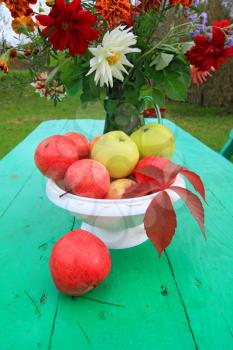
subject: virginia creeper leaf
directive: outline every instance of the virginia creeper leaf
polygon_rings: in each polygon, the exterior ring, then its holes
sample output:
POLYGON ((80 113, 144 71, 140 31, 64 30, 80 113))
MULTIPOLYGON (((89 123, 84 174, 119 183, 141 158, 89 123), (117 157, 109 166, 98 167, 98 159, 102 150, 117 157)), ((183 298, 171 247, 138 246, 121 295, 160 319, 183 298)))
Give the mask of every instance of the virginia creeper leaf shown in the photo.
POLYGON ((171 186, 170 189, 179 195, 185 203, 193 216, 198 223, 200 227, 204 237, 206 239, 205 231, 204 226, 204 209, 201 200, 194 194, 190 191, 186 189, 176 186, 171 186))
POLYGON ((161 189, 160 187, 154 184, 148 183, 142 183, 140 184, 134 184, 127 189, 122 197, 123 198, 130 198, 139 197, 143 196, 160 191, 161 189))
POLYGON ((161 191, 154 197, 146 211, 144 219, 144 225, 147 235, 157 250, 159 255, 160 256, 163 251, 170 243, 172 239, 175 232, 176 226, 176 214, 173 208, 171 200, 169 196, 166 191, 161 191))
POLYGON ((168 159, 163 168, 164 174, 164 179, 166 186, 166 188, 170 186, 174 181, 174 180, 182 168, 182 167, 174 163, 169 160, 168 159))
POLYGON ((163 170, 159 168, 152 165, 148 165, 134 171, 136 172, 149 177, 149 178, 153 179, 153 183, 155 183, 161 188, 159 189, 163 189, 165 185, 164 178, 164 174, 163 170))
POLYGON ((185 168, 182 168, 180 172, 182 175, 186 177, 193 186, 197 192, 201 195, 204 200, 206 201, 205 193, 205 189, 202 181, 200 177, 195 173, 185 168))

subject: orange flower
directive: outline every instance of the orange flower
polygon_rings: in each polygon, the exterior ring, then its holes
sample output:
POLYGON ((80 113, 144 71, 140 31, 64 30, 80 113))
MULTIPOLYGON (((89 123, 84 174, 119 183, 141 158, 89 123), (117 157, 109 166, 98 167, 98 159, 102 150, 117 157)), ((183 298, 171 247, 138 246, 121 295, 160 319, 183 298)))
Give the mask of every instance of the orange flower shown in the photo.
POLYGON ((95 8, 98 13, 102 16, 102 18, 109 22, 111 24, 117 25, 121 23, 120 22, 124 20, 124 18, 130 15, 131 5, 129 1, 130 0, 97 0, 96 3, 95 8))
POLYGON ((21 17, 22 16, 28 16, 32 14, 33 12, 33 10, 29 7, 30 3, 36 3, 36 0, 4 0, 5 3, 7 7, 10 11, 13 18, 21 17))
POLYGON ((4 73, 8 73, 9 70, 8 67, 7 63, 4 61, 0 61, 0 70, 4 72, 4 73))
POLYGON ((184 7, 190 7, 192 4, 192 0, 170 0, 169 4, 171 5, 180 4, 184 7))
POLYGON ((33 21, 31 16, 22 16, 15 18, 12 22, 12 27, 14 31, 18 34, 19 34, 27 32, 33 32, 34 30, 34 25, 35 25, 33 21))
MULTIPOLYGON (((212 77, 212 73, 211 75, 210 71, 199 71, 198 68, 193 65, 191 65, 191 78, 193 83, 198 85, 202 84, 206 81, 208 77, 212 77)), ((214 71, 215 69, 213 68, 210 70, 214 71)))

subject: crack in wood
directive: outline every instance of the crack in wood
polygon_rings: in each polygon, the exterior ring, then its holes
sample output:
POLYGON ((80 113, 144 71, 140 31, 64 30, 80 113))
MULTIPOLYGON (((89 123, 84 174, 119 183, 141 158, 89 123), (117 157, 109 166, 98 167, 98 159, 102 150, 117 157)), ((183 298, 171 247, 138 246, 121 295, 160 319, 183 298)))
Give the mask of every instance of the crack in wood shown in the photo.
POLYGON ((57 303, 55 312, 53 322, 51 331, 50 336, 48 347, 48 350, 50 350, 52 345, 52 340, 55 327, 56 319, 57 316, 59 303, 61 294, 59 291, 58 296, 57 303))
POLYGON ((229 211, 229 207, 228 209, 222 202, 221 199, 217 197, 215 193, 209 188, 207 188, 207 192, 208 190, 211 194, 216 200, 223 209, 232 217, 233 217, 233 215, 231 211, 229 211))
POLYGON ((171 264, 167 253, 166 250, 164 251, 167 258, 168 263, 173 279, 179 296, 181 303, 182 306, 184 311, 185 317, 187 321, 190 332, 195 346, 195 349, 198 350, 198 347, 197 342, 195 338, 194 332, 192 328, 191 323, 186 307, 183 299, 179 288, 178 285, 177 280, 176 282, 174 271, 171 264))
MULTIPOLYGON (((58 312, 59 305, 61 294, 59 291, 58 296, 55 312, 52 326, 49 340, 48 349, 49 350, 51 350, 53 335, 54 333, 56 320, 58 312)), ((74 216, 73 221, 71 227, 71 232, 74 228, 75 224, 75 218, 74 216)))

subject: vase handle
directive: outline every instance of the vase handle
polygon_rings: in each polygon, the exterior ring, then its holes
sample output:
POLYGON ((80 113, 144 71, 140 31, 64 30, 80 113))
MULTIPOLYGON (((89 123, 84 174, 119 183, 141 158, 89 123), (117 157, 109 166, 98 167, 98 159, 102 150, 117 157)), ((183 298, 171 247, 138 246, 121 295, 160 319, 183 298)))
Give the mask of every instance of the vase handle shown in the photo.
POLYGON ((144 106, 145 107, 147 101, 150 101, 153 105, 154 109, 155 109, 158 121, 159 124, 163 124, 162 118, 159 106, 155 103, 154 104, 154 99, 150 96, 143 96, 142 98, 141 96, 142 105, 145 110, 144 106))

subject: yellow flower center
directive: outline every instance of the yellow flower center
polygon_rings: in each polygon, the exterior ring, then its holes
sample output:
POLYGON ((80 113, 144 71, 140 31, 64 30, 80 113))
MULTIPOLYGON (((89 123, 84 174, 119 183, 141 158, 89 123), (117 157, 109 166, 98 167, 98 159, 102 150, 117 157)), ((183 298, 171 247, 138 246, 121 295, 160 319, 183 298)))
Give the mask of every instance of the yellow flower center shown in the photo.
POLYGON ((107 60, 110 65, 114 65, 115 64, 119 62, 117 61, 119 61, 121 57, 121 53, 119 52, 114 53, 112 56, 107 57, 107 60))

